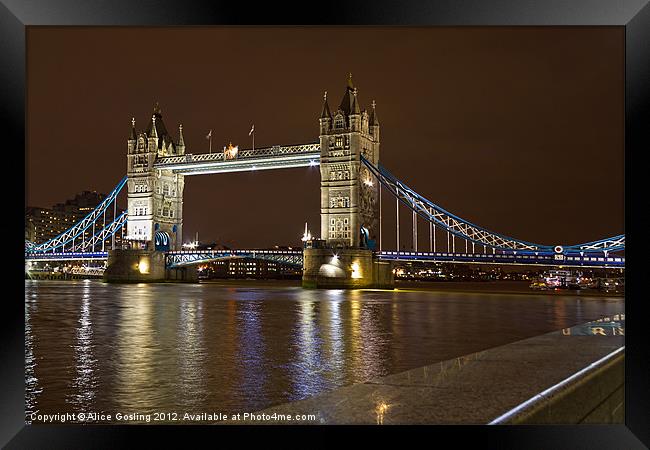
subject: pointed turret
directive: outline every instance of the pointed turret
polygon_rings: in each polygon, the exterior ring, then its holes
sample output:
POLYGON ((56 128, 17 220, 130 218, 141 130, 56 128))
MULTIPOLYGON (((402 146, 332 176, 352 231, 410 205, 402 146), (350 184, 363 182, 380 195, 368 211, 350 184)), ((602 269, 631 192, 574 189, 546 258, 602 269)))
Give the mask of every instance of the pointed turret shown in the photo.
POLYGON ((354 86, 352 82, 352 75, 350 72, 348 79, 346 89, 340 105, 339 109, 345 113, 343 114, 349 115, 353 110, 353 96, 354 86))
POLYGON ((153 138, 158 138, 158 134, 156 124, 156 115, 155 113, 152 117, 150 129, 148 131, 148 137, 153 138))
POLYGON ((127 152, 128 154, 132 154, 136 152, 136 146, 137 146, 136 142, 138 137, 137 134, 135 127, 135 118, 132 118, 131 123, 132 126, 127 141, 127 147, 128 151, 127 152))
POLYGON ((357 98, 357 89, 353 87, 352 91, 350 112, 349 113, 349 127, 351 131, 359 131, 361 127, 360 107, 357 98))
POLYGON ((179 136, 178 145, 181 146, 185 146, 183 134, 183 128, 182 124, 179 124, 179 136))
POLYGON ((133 117, 131 122, 132 124, 131 132, 130 133, 129 140, 133 140, 134 142, 137 138, 137 135, 135 125, 135 118, 133 117))
POLYGON ((146 130, 147 136, 152 136, 152 129, 154 122, 153 118, 155 117, 156 127, 156 131, 157 137, 161 138, 161 144, 162 142, 162 138, 169 135, 165 126, 165 124, 162 119, 162 113, 160 109, 160 106, 157 101, 153 108, 153 115, 152 115, 146 130))
POLYGON ((321 120, 326 118, 331 119, 331 115, 327 99, 327 91, 325 91, 324 95, 324 99, 321 116, 321 120))
POLYGON ((360 114, 360 109, 357 98, 357 90, 355 87, 353 90, 352 106, 351 109, 351 114, 360 114))
POLYGON ((370 126, 374 126, 379 125, 378 117, 376 111, 376 104, 374 100, 373 99, 372 106, 372 110, 370 114, 369 120, 369 124, 370 126))

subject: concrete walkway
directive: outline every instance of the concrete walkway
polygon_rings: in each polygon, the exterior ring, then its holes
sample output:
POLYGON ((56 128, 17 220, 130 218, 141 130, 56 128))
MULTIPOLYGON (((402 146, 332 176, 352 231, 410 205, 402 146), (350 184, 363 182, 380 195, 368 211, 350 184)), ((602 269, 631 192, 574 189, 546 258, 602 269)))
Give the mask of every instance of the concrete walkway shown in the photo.
MULTIPOLYGON (((624 314, 512 343, 499 347, 342 388, 303 400, 276 406, 255 413, 257 420, 226 422, 236 424, 487 424, 530 399, 624 346, 624 314), (315 415, 315 419, 301 420, 287 420, 286 415, 315 415)), ((564 405, 574 405, 553 418, 546 415, 545 423, 567 423, 579 421, 613 395, 603 391, 603 386, 592 386, 590 391, 583 391, 579 404, 563 401, 564 405)), ((617 383, 623 383, 622 363, 617 366, 617 383)), ((558 395, 556 391, 541 398, 548 403, 550 397, 558 395)), ((610 390, 622 393, 623 386, 612 386, 610 390)), ((618 405, 618 412, 621 424, 623 409, 618 405)), ((518 422, 509 417, 506 423, 518 422)), ((624 352, 619 352, 618 358, 622 360, 624 352)), ((613 383, 610 376, 607 383, 613 383)))

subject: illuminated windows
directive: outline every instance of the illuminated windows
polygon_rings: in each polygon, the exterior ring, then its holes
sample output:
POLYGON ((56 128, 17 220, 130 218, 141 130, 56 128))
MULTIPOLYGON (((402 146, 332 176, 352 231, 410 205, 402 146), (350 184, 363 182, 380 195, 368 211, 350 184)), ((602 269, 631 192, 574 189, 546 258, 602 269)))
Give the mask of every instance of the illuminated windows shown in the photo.
POLYGON ((340 180, 349 180, 350 178, 350 174, 349 170, 339 170, 335 171, 331 171, 331 180, 337 181, 340 180))
POLYGON ((335 239, 347 239, 350 237, 350 233, 349 218, 330 218, 330 238, 335 239))
POLYGON ((159 206, 157 209, 157 215, 163 217, 173 218, 174 216, 174 208, 170 205, 166 205, 168 206, 159 206))
POLYGON ((348 196, 336 196, 330 198, 330 208, 346 208, 350 207, 350 200, 348 196))

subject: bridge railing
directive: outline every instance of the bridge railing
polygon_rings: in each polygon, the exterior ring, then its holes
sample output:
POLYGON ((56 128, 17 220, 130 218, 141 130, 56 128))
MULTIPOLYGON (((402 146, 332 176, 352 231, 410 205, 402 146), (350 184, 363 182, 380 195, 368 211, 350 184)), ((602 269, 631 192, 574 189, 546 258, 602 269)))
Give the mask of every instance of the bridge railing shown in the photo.
POLYGON ((105 270, 104 268, 82 267, 75 267, 70 270, 71 275, 72 274, 80 275, 97 276, 101 276, 104 274, 105 270))
POLYGON ((492 264, 546 265, 553 266, 612 267, 625 268, 625 257, 606 257, 599 255, 590 254, 584 255, 575 254, 563 255, 545 252, 536 254, 527 252, 522 253, 514 252, 490 254, 471 253, 435 252, 383 251, 377 255, 382 259, 398 261, 469 262, 492 264))
POLYGON ((167 253, 166 260, 167 267, 178 267, 186 265, 191 265, 203 263, 221 259, 242 258, 248 258, 272 261, 295 266, 302 266, 303 260, 303 254, 302 250, 251 250, 203 250, 181 251, 171 251, 167 253))
MULTIPOLYGON (((320 153, 320 143, 312 143, 306 144, 283 146, 278 145, 274 146, 255 149, 240 150, 232 160, 251 159, 256 158, 278 156, 311 153, 320 153)), ((182 156, 166 157, 157 159, 154 167, 161 167, 189 163, 216 162, 229 161, 232 159, 225 159, 225 155, 222 151, 217 153, 199 154, 187 154, 182 156)))
POLYGON ((25 261, 48 261, 71 260, 104 260, 108 258, 108 251, 98 251, 96 252, 67 252, 43 253, 45 252, 25 253, 25 261))

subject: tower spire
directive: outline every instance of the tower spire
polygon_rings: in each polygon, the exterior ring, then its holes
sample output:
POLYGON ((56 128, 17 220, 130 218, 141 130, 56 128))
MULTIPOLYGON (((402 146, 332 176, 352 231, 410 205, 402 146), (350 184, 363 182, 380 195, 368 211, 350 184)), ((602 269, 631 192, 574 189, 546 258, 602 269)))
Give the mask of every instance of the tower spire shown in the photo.
POLYGON ((131 120, 132 126, 130 135, 130 139, 132 140, 136 140, 137 138, 135 126, 136 125, 134 116, 133 118, 132 116, 132 122, 131 120))
POLYGON ((327 100, 327 91, 325 91, 324 94, 324 101, 322 109, 321 118, 322 119, 326 118, 330 118, 331 120, 331 115, 327 100))
POLYGON ((183 124, 179 124, 179 138, 178 145, 180 146, 184 146, 183 128, 183 124))
POLYGON ((379 125, 378 117, 376 111, 376 103, 374 99, 372 102, 372 109, 369 120, 369 124, 370 126, 379 125))
POLYGON ((354 103, 353 93, 355 90, 352 80, 352 75, 350 72, 348 76, 347 84, 339 109, 347 115, 354 114, 354 106, 353 101, 354 103))
POLYGON ((353 90, 352 106, 351 109, 351 114, 360 114, 360 108, 358 103, 357 94, 357 90, 355 87, 353 90))
POLYGON ((158 138, 158 135, 156 127, 156 114, 153 114, 152 117, 152 122, 151 133, 149 137, 153 137, 158 138))

